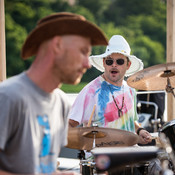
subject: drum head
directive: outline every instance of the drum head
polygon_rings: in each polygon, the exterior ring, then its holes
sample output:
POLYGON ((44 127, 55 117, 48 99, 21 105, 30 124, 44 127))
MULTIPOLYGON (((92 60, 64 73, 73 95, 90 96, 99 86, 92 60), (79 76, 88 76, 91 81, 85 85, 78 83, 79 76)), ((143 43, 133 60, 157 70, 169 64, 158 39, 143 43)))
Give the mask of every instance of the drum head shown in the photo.
POLYGON ((174 151, 175 151, 175 120, 171 120, 170 122, 165 123, 162 127, 161 132, 164 133, 169 140, 174 151))

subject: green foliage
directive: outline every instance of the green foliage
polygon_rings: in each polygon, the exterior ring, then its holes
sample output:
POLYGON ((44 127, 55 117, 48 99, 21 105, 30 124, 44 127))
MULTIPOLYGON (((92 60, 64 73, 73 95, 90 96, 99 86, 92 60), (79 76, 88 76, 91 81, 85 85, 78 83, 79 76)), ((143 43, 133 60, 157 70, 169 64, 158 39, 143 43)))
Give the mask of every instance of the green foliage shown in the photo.
POLYGON ((99 20, 97 20, 97 24, 101 24, 99 23, 103 22, 104 14, 105 11, 109 9, 108 8, 111 3, 111 1, 109 0, 94 0, 96 1, 92 0, 77 0, 77 4, 90 10, 90 11, 94 16, 94 17, 99 20))
POLYGON ((87 83, 94 79, 98 76, 101 75, 101 72, 95 68, 93 67, 92 67, 88 70, 87 71, 84 75, 82 79, 82 82, 87 82, 87 83))
POLYGON ((6 19, 5 17, 6 23, 6 54, 7 60, 6 60, 8 76, 14 75, 24 70, 25 66, 24 65, 24 60, 23 62, 20 58, 20 50, 22 46, 24 40, 27 34, 24 28, 17 24, 13 20, 10 15, 6 15, 6 19))
MULTIPOLYGON (((51 13, 60 12, 64 11, 77 13, 84 16, 89 20, 96 24, 105 32, 108 39, 109 39, 114 35, 119 34, 124 36, 130 45, 132 53, 143 60, 145 67, 146 67, 165 62, 166 46, 166 1, 162 0, 90 0, 75 0, 75 4, 70 4, 68 0, 5 0, 5 9, 6 31, 6 42, 7 76, 11 76, 20 73, 29 67, 34 57, 26 61, 21 60, 20 51, 27 34, 36 26, 36 22, 45 16, 51 13)), ((102 73, 92 67, 82 78, 82 82, 88 82, 102 73)), ((102 46, 97 46, 92 48, 92 55, 102 54, 105 51, 106 47, 102 46)), ((72 89, 79 88, 79 85, 70 88, 72 89)), ((66 85, 63 86, 67 92, 66 85)))
POLYGON ((158 20, 152 16, 148 16, 141 15, 137 16, 129 16, 127 19, 127 24, 128 28, 132 30, 133 31, 138 31, 138 30, 142 31, 141 35, 145 35, 147 36, 152 40, 157 41, 161 43, 165 46, 166 42, 166 37, 165 32, 166 34, 166 28, 165 21, 160 23, 160 20, 158 20))
POLYGON ((82 82, 77 85, 75 85, 63 84, 61 88, 64 92, 69 93, 76 93, 80 92, 87 83, 84 83, 82 82))
POLYGON ((72 6, 68 8, 67 11, 74 13, 76 13, 82 15, 88 20, 94 23, 96 23, 94 16, 90 11, 90 10, 84 7, 78 6, 73 6, 72 8, 72 6))
POLYGON ((160 0, 113 0, 108 9, 108 10, 105 11, 106 21, 111 21, 117 25, 120 25, 125 23, 126 21, 125 19, 129 16, 133 16, 145 15, 143 16, 151 15, 155 17, 156 17, 162 13, 164 13, 164 10, 167 8, 164 8, 165 6, 164 2, 160 0))
POLYGON ((164 49, 161 43, 154 41, 152 41, 149 37, 143 36, 142 37, 136 38, 134 43, 135 45, 134 47, 133 45, 134 54, 138 56, 139 58, 143 60, 144 66, 144 67, 148 67, 157 64, 165 63, 165 59, 164 54, 165 56, 164 49))

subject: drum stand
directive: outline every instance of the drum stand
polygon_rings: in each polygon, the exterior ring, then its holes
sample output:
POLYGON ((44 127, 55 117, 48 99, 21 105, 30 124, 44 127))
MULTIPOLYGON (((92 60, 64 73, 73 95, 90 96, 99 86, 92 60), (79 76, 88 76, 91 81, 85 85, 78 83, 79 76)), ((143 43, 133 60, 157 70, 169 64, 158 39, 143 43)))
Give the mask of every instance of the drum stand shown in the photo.
POLYGON ((95 165, 95 161, 94 163, 93 160, 86 160, 84 151, 81 150, 79 154, 78 152, 78 157, 80 160, 80 173, 83 175, 94 175, 95 171, 95 167, 94 169, 95 165))
MULTIPOLYGON (((93 160, 89 161, 91 160, 86 160, 85 155, 86 153, 82 150, 81 149, 79 154, 78 152, 78 157, 80 160, 80 173, 83 175, 96 175, 94 174, 95 172, 95 168, 94 168, 95 166, 95 162, 93 160)), ((96 141, 95 143, 96 137, 96 133, 97 135, 98 131, 92 131, 93 137, 93 144, 92 148, 95 148, 96 146, 96 141)))

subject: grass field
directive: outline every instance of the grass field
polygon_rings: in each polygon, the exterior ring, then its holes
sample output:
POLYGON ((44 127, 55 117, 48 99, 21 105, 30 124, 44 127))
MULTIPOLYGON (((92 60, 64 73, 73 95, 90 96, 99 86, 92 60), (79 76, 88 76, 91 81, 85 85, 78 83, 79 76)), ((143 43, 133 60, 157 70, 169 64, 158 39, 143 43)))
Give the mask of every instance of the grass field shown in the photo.
POLYGON ((63 84, 61 88, 65 93, 79 93, 82 89, 87 83, 83 82, 82 82, 77 85, 73 85, 63 84))

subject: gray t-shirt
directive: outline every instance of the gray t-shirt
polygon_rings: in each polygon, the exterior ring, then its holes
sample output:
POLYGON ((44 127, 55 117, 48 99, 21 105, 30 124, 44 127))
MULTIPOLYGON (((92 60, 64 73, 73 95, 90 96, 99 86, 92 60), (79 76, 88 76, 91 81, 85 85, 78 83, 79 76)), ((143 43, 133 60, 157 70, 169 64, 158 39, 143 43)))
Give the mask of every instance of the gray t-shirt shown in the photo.
POLYGON ((50 173, 56 171, 56 163, 60 150, 63 145, 67 144, 67 117, 69 110, 70 106, 67 99, 67 96, 59 89, 54 90, 53 92, 49 94, 44 92, 29 79, 25 72, 18 75, 5 81, 0 84, 0 155, 0 169, 3 170, 15 173, 50 173))

